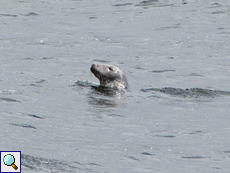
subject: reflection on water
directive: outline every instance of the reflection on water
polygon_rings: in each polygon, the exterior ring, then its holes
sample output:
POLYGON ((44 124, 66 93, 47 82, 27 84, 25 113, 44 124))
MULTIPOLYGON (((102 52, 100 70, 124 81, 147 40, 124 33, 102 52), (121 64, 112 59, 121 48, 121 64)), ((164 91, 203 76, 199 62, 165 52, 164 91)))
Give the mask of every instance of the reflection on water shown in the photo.
POLYGON ((99 108, 109 108, 122 107, 122 98, 126 97, 125 96, 125 92, 124 91, 116 90, 108 88, 102 87, 99 86, 99 87, 92 86, 91 89, 91 90, 88 94, 88 102, 92 107, 99 108))
POLYGON ((87 93, 88 102, 92 107, 99 108, 111 108, 120 107, 121 105, 121 101, 120 99, 125 97, 126 90, 118 90, 100 86, 94 83, 89 81, 84 81, 78 80, 74 83, 76 84, 71 86, 76 87, 86 87, 90 88, 90 90, 88 94, 87 93))

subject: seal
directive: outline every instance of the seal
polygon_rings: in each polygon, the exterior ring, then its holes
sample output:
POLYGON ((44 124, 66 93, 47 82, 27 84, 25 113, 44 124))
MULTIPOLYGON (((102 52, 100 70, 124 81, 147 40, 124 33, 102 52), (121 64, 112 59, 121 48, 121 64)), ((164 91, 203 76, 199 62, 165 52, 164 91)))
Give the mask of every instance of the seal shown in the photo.
POLYGON ((124 73, 117 67, 112 65, 104 64, 92 64, 91 68, 90 69, 93 74, 98 78, 100 82, 100 86, 105 87, 116 89, 126 89, 128 88, 128 84, 127 79, 124 73))

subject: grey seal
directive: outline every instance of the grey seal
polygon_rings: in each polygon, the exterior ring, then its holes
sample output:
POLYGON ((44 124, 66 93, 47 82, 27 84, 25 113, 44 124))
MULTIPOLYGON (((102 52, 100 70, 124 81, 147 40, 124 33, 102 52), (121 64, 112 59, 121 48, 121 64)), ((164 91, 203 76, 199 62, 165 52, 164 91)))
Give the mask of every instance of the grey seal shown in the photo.
POLYGON ((117 67, 112 65, 104 64, 92 64, 91 68, 90 69, 93 74, 98 78, 100 82, 100 86, 105 87, 116 89, 126 89, 128 88, 128 84, 127 79, 124 73, 117 67))

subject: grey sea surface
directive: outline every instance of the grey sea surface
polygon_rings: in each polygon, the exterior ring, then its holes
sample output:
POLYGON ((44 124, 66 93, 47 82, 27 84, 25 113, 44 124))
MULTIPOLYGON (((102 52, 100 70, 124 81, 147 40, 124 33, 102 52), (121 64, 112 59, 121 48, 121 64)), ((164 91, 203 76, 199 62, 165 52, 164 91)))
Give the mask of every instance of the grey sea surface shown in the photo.
POLYGON ((0 0, 0 71, 0 151, 22 151, 22 173, 44 173, 49 172, 56 173, 101 172, 119 173, 123 172, 140 173, 160 172, 165 173, 209 173, 230 172, 230 41, 230 1, 224 0, 184 0, 180 1, 170 0, 119 0, 115 1, 97 0, 57 0, 53 1, 45 0, 0 0), (126 93, 116 93, 112 95, 95 90, 92 86, 100 82, 91 74, 89 69, 92 63, 106 63, 115 65, 122 69, 127 76, 130 88, 126 93))

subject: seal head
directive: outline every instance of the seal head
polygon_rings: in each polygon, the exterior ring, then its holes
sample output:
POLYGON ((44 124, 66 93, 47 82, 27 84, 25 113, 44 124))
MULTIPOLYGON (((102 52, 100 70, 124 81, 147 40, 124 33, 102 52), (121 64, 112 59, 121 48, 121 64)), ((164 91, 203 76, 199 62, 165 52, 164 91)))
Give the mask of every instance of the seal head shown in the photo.
POLYGON ((100 64, 92 64, 91 68, 90 69, 93 74, 98 78, 100 82, 100 86, 104 87, 108 87, 118 89, 124 89, 128 87, 128 84, 127 79, 123 72, 117 67, 112 65, 100 64))

